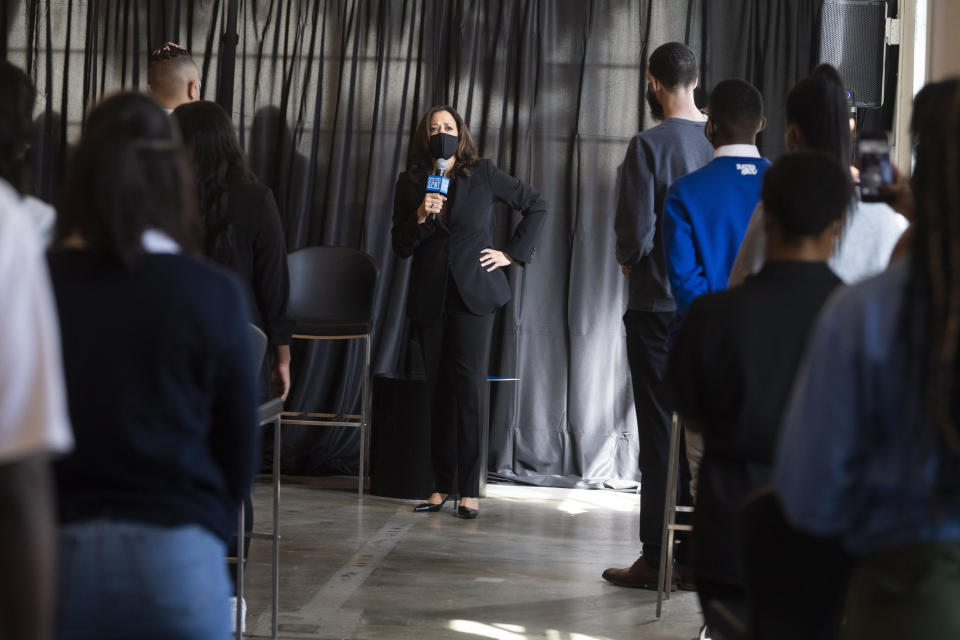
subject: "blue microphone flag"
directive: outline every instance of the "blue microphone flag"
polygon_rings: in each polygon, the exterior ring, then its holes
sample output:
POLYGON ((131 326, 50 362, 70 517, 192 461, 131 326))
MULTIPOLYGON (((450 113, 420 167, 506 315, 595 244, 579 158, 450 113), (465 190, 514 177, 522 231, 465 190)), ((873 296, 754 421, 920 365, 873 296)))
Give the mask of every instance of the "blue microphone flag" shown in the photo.
POLYGON ((449 178, 438 175, 429 175, 427 178, 426 192, 432 192, 439 193, 443 195, 447 195, 449 190, 450 180, 449 178))

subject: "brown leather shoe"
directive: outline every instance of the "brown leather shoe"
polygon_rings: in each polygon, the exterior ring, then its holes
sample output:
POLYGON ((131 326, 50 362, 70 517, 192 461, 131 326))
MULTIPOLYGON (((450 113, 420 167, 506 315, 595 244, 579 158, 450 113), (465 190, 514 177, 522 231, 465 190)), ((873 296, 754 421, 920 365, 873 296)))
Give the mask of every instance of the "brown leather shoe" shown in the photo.
POLYGON ((677 580, 679 589, 685 591, 697 591, 693 568, 688 564, 677 564, 675 572, 675 579, 677 580))
MULTIPOLYGON (((626 587, 656 590, 658 581, 658 569, 653 567, 641 556, 628 568, 608 568, 602 574, 603 578, 614 585, 626 587)), ((675 591, 677 587, 677 574, 671 573, 671 591, 675 591)))

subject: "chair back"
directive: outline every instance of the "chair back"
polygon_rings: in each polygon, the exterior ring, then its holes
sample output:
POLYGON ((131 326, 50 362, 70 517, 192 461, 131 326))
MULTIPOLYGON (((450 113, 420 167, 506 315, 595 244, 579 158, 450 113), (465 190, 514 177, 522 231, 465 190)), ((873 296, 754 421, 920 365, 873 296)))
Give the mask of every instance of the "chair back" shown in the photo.
POLYGON ((253 362, 255 371, 259 372, 263 366, 263 362, 268 344, 268 337, 260 328, 253 324, 249 324, 251 338, 254 358, 253 362))
POLYGON ((296 323, 296 333, 303 335, 357 335, 369 333, 372 322, 374 296, 377 282, 378 268, 370 256, 358 250, 346 247, 318 246, 299 249, 288 254, 288 263, 290 286, 288 314, 296 323))

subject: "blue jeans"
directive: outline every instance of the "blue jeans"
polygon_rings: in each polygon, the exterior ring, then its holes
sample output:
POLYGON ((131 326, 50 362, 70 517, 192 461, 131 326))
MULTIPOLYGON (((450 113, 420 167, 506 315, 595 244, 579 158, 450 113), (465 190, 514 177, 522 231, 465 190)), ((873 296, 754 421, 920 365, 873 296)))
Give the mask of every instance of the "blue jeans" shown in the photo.
POLYGON ((123 521, 93 520, 61 526, 59 533, 59 568, 56 639, 63 640, 135 638, 139 639, 228 640, 230 634, 229 582, 224 562, 225 547, 222 541, 206 529, 196 525, 165 527, 123 521))

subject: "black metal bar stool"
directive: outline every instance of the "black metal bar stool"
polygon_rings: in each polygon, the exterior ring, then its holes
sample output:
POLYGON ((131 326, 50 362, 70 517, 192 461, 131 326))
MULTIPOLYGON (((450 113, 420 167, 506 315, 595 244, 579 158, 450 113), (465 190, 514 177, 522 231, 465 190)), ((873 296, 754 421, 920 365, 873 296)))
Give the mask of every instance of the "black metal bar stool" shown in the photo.
MULTIPOLYGON (((364 491, 369 440, 371 340, 373 305, 378 273, 378 268, 370 256, 353 248, 322 246, 305 248, 289 253, 288 258, 290 289, 288 316, 296 322, 292 338, 310 340, 362 340, 364 352, 361 407, 360 414, 321 413, 283 411, 282 424, 358 427, 361 431, 358 491, 361 498, 364 491)), ((275 448, 274 459, 280 459, 280 450, 275 448)))
POLYGON ((662 541, 658 579, 656 618, 661 617, 663 599, 669 599, 671 587, 673 568, 673 549, 674 535, 676 531, 693 531, 692 525, 676 523, 676 512, 690 513, 694 512, 694 507, 677 505, 677 494, 679 470, 679 446, 682 427, 678 413, 674 412, 672 418, 672 422, 668 458, 668 464, 664 513, 662 535, 662 541))

